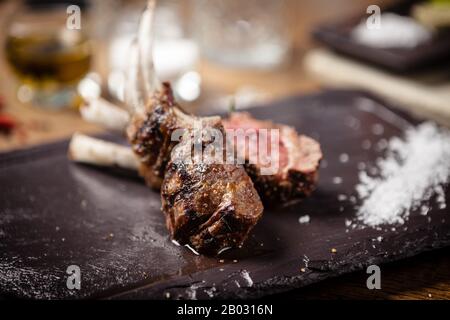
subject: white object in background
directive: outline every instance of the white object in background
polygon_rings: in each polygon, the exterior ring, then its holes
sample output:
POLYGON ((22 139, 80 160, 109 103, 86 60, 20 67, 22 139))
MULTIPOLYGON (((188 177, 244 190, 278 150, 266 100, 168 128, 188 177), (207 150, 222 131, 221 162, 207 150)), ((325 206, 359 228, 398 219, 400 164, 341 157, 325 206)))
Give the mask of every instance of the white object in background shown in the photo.
MULTIPOLYGON (((339 87, 349 87, 368 90, 377 94, 395 103, 395 106, 401 107, 406 110, 422 116, 425 116, 445 125, 450 125, 450 107, 448 101, 450 101, 450 81, 443 80, 442 82, 432 81, 431 83, 425 79, 393 74, 375 67, 343 57, 325 49, 313 49, 305 56, 304 60, 305 70, 320 80, 323 84, 339 87)), ((436 70, 437 74, 430 74, 428 78, 435 79, 447 79, 448 70, 443 69, 436 70)))
MULTIPOLYGON (((195 66, 198 59, 198 48, 194 41, 189 39, 156 39, 154 46, 154 56, 156 73, 158 78, 166 80, 175 78, 184 72, 192 70, 195 66)), ((127 67, 129 48, 134 37, 127 35, 116 37, 112 42, 110 52, 110 62, 113 73, 120 71, 123 72, 127 67)), ((119 81, 118 77, 116 74, 111 81, 119 81)), ((118 83, 115 83, 115 86, 122 85, 118 83)))
POLYGON ((182 74, 191 70, 193 70, 198 59, 198 49, 193 40, 187 39, 157 39, 155 43, 154 54, 156 72, 159 78, 164 79, 173 79, 182 74))
POLYGON ((113 143, 90 137, 79 133, 75 133, 70 142, 68 153, 70 159, 74 161, 84 163, 110 167, 115 166, 128 169, 135 170, 139 167, 139 162, 131 148, 113 143))
MULTIPOLYGON (((169 81, 175 83, 180 80, 185 75, 195 70, 199 55, 198 47, 195 41, 185 34, 185 28, 182 24, 179 14, 179 9, 180 3, 173 1, 158 2, 153 25, 154 30, 153 53, 154 66, 156 73, 156 77, 162 81, 169 81)), ((124 74, 129 65, 130 53, 129 49, 134 38, 138 28, 137 21, 139 20, 140 8, 126 11, 118 19, 115 32, 110 44, 109 55, 110 74, 108 78, 108 88, 114 97, 124 102, 124 96, 123 94, 125 78, 124 74)), ((193 92, 186 95, 195 99, 200 95, 197 92, 197 87, 193 88, 193 92)), ((184 99, 178 91, 174 88, 177 95, 184 99)), ((186 92, 186 86, 182 86, 185 90, 186 92)))
POLYGON ((89 101, 99 98, 101 95, 101 78, 97 73, 91 72, 87 74, 85 78, 80 81, 77 87, 77 90, 84 100, 89 101))
POLYGON ((410 17, 406 17, 391 13, 385 13, 381 15, 380 28, 368 28, 365 19, 352 30, 351 35, 352 38, 359 43, 376 48, 413 48, 425 43, 431 39, 432 35, 430 31, 410 17))
POLYGON ((193 101, 197 99, 200 95, 201 91, 201 78, 198 73, 194 71, 190 71, 181 76, 179 80, 175 84, 175 89, 179 96, 185 101, 193 101))
POLYGON ((128 112, 121 108, 113 104, 102 98, 98 98, 90 101, 84 106, 80 107, 80 112, 82 116, 86 121, 98 124, 112 130, 124 131, 130 119, 128 112))

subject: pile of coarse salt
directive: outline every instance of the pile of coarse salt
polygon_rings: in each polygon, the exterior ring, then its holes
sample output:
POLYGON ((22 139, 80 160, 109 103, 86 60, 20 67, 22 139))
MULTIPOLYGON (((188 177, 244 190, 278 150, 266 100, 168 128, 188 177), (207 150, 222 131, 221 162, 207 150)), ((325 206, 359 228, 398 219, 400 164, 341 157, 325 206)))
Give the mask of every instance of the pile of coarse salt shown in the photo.
POLYGON ((351 35, 354 40, 362 44, 378 48, 413 48, 428 41, 432 38, 432 33, 427 29, 412 18, 391 13, 383 13, 380 17, 380 23, 379 28, 369 28, 365 19, 353 29, 351 35))
POLYGON ((427 122, 414 128, 406 129, 405 139, 393 138, 389 141, 385 157, 378 159, 376 165, 380 175, 375 177, 367 175, 366 171, 359 171, 360 182, 355 188, 362 202, 357 213, 357 219, 367 225, 372 226, 377 226, 381 224, 403 224, 413 210, 419 209, 421 214, 426 215, 429 209, 428 202, 434 198, 440 209, 445 209, 446 203, 443 185, 450 181, 450 131, 438 128, 435 124, 427 122))

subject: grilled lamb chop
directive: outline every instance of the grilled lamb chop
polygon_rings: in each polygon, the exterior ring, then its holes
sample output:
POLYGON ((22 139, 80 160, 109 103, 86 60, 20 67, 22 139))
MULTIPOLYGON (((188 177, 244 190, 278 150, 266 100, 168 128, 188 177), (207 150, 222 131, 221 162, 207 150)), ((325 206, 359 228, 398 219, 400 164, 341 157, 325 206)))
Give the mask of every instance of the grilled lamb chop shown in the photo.
MULTIPOLYGON (((90 121, 96 121, 104 115, 115 115, 99 122, 121 130, 127 124, 127 133, 133 152, 123 147, 75 134, 69 150, 71 158, 78 161, 103 165, 116 165, 139 169, 147 184, 156 189, 161 189, 162 209, 165 215, 167 226, 173 239, 201 253, 216 254, 227 248, 241 246, 262 215, 263 207, 260 196, 268 203, 274 200, 286 202, 307 196, 311 193, 317 180, 319 163, 322 156, 318 143, 306 136, 298 136, 293 128, 255 119, 244 113, 234 114, 222 122, 221 117, 199 118, 186 114, 175 102, 170 85, 166 83, 160 84, 154 71, 152 57, 152 25, 155 1, 149 0, 140 22, 137 41, 132 42, 125 94, 128 112, 119 108, 113 108, 105 102, 82 111, 83 116, 90 121), (262 129, 279 129, 281 138, 276 145, 278 170, 269 176, 261 174, 265 161, 255 162, 247 161, 244 166, 228 161, 229 157, 224 126, 228 129, 255 129, 257 134, 262 129), (202 152, 202 162, 192 156, 191 148, 205 150, 210 146, 216 146, 217 138, 213 133, 221 132, 219 146, 214 153, 202 152), (195 130, 198 123, 204 128, 199 140, 195 130), (181 137, 175 136, 179 129, 185 130, 181 137), (216 155, 224 161, 217 162, 216 155)), ((252 159, 253 151, 243 149, 247 160, 252 159)), ((267 146, 270 150, 274 146, 269 139, 267 146)), ((262 152, 257 148, 257 154, 262 152)))
MULTIPOLYGON (((170 153, 173 148, 178 142, 172 140, 172 133, 178 129, 188 129, 192 127, 194 121, 199 118, 184 113, 180 107, 174 100, 171 87, 169 83, 163 83, 161 90, 156 92, 142 111, 136 112, 132 117, 127 129, 127 135, 133 150, 141 161, 139 172, 148 185, 157 190, 159 190, 161 186, 167 164, 170 159, 170 153)), ((210 117, 206 118, 201 118, 202 123, 207 123, 212 126, 219 124, 221 120, 220 117, 210 117)))
MULTIPOLYGON (((209 154, 204 152, 202 161, 189 161, 190 152, 182 155, 181 150, 190 149, 196 143, 193 138, 195 120, 202 125, 202 150, 212 143, 212 134, 207 134, 218 129, 223 140, 224 135, 220 117, 199 118, 185 114, 174 102, 170 85, 164 84, 162 90, 154 96, 143 112, 134 114, 127 133, 134 152, 141 161, 140 172, 148 184, 155 188, 161 188, 162 209, 166 217, 166 223, 172 238, 181 244, 187 244, 197 251, 206 254, 215 254, 226 248, 240 246, 245 240, 248 234, 262 215, 263 206, 251 180, 241 165, 218 163, 206 158, 209 154), (180 142, 171 138, 176 129, 184 129, 184 134, 180 142)), ((222 161, 225 154, 222 142, 219 152, 222 161)))
MULTIPOLYGON (((316 183, 318 179, 318 170, 322 154, 319 143, 312 139, 303 135, 298 135, 295 129, 288 126, 274 123, 270 121, 266 121, 258 120, 252 117, 247 113, 239 112, 241 113, 232 113, 227 119, 221 120, 226 130, 242 129, 246 130, 251 129, 256 133, 261 129, 279 129, 278 166, 278 170, 275 174, 267 175, 261 175, 261 164, 245 162, 245 168, 255 185, 264 204, 280 203, 284 204, 301 199, 310 195, 315 188, 316 183)), ((248 160, 249 154, 248 149, 246 152, 246 157, 248 160)))
MULTIPOLYGON (((225 160, 226 153, 224 147, 225 137, 220 117, 199 118, 185 114, 174 100, 171 88, 168 83, 160 84, 155 75, 151 55, 152 24, 155 2, 150 0, 141 18, 137 41, 132 44, 130 59, 131 63, 127 76, 126 100, 129 114, 124 114, 121 109, 115 108, 113 126, 123 127, 128 120, 127 135, 134 154, 121 147, 78 135, 71 143, 70 154, 72 158, 85 162, 107 165, 123 165, 134 168, 139 166, 139 171, 148 185, 161 190, 162 208, 166 217, 167 226, 173 239, 192 248, 201 253, 214 254, 228 248, 242 245, 251 230, 262 215, 263 206, 250 178, 242 166, 234 164, 225 164, 217 159, 225 160), (194 157, 193 162, 190 151, 192 146, 205 152, 209 146, 217 146, 213 153, 203 152, 201 161, 194 157), (197 141, 196 129, 199 122, 204 129, 197 141), (180 137, 175 135, 180 134, 181 128, 184 132, 180 137), (219 138, 213 134, 220 132, 219 138), (112 157, 105 156, 109 152, 112 157)), ((106 103, 96 108, 84 110, 84 116, 91 120, 105 113, 106 103)), ((109 121, 100 121, 105 124, 109 121)))
MULTIPOLYGON (((178 150, 190 150, 193 145, 193 138, 189 139, 184 136, 172 154, 161 189, 162 207, 166 215, 166 224, 173 238, 181 244, 187 244, 198 252, 206 254, 216 254, 228 248, 241 246, 254 226, 262 215, 263 206, 250 178, 242 166, 231 164, 221 164, 207 158, 209 153, 204 152, 202 162, 189 161, 192 152, 186 152, 181 156, 177 155, 178 150)), ((202 147, 203 151, 212 140, 202 139, 202 147)), ((224 139, 222 124, 214 128, 220 130, 224 139)), ((208 127, 202 131, 207 133, 212 127, 208 127)), ((218 152, 224 157, 224 148, 218 152)), ((192 129, 187 135, 192 134, 192 129)))
POLYGON ((174 130, 184 125, 184 118, 178 117, 176 111, 180 108, 175 104, 170 86, 166 84, 164 84, 161 91, 157 91, 141 112, 136 112, 132 117, 127 129, 127 135, 133 150, 141 161, 139 172, 148 185, 156 189, 160 188, 164 176, 165 168, 169 160, 171 150, 176 142, 171 141, 171 135, 174 130))

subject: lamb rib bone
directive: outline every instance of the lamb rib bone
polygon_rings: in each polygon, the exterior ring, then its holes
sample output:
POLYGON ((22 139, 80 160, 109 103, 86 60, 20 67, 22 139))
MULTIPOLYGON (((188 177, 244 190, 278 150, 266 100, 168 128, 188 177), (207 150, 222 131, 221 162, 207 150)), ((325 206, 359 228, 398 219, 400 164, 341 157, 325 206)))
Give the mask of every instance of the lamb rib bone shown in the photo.
POLYGON ((74 133, 70 142, 68 152, 68 156, 72 161, 101 166, 111 167, 115 166, 126 169, 137 170, 139 166, 139 161, 132 150, 128 147, 98 139, 87 136, 79 133, 74 133))
POLYGON ((112 103, 102 98, 98 98, 90 101, 86 104, 80 108, 80 112, 84 120, 93 123, 100 125, 108 129, 115 130, 115 131, 124 132, 130 120, 130 116, 127 111, 112 103))

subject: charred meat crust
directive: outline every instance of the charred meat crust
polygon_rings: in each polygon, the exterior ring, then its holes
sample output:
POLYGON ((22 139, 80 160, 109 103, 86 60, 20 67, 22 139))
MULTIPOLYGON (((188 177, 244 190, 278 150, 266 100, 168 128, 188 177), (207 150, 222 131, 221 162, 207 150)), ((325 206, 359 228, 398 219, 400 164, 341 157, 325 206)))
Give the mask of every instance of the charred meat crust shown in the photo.
POLYGON ((133 150, 139 158, 141 162, 139 170, 142 175, 149 186, 156 189, 160 188, 164 175, 165 168, 169 160, 171 150, 175 144, 171 139, 171 134, 179 125, 173 109, 178 107, 174 102, 170 86, 166 83, 160 91, 150 100, 143 113, 136 113, 133 117, 130 124, 127 129, 127 135, 133 150))
MULTIPOLYGON (((178 150, 190 150, 192 143, 199 144, 204 148, 214 141, 213 129, 220 130, 224 137, 224 132, 220 117, 199 118, 185 114, 174 102, 169 84, 165 84, 160 92, 156 94, 144 110, 135 114, 127 130, 127 134, 134 151, 141 160, 140 173, 152 188, 161 189, 162 209, 165 215, 167 227, 172 238, 181 244, 187 244, 200 253, 213 255, 227 248, 241 246, 254 226, 262 215, 263 206, 250 178, 242 166, 231 164, 223 164, 212 161, 208 163, 187 160, 192 152, 178 154, 178 150), (201 141, 193 140, 193 124, 201 121, 203 137, 201 141), (172 139, 172 133, 179 128, 184 130, 180 141, 172 139)), ((223 149, 223 154, 217 156, 226 156, 223 149)))
POLYGON ((170 159, 172 149, 180 142, 172 139, 172 133, 178 129, 191 129, 194 121, 201 121, 203 125, 216 126, 221 126, 221 121, 220 117, 210 117, 200 118, 186 114, 174 100, 171 87, 169 83, 163 83, 162 89, 154 95, 147 105, 144 110, 135 113, 132 118, 127 130, 128 139, 134 152, 139 158, 141 162, 139 172, 149 186, 157 190, 161 188, 162 183, 167 165, 170 159))
POLYGON ((244 128, 245 129, 251 128, 280 129, 280 143, 287 153, 287 161, 285 166, 280 166, 280 170, 276 174, 268 175, 262 175, 258 164, 251 164, 247 162, 244 167, 251 178, 264 204, 268 206, 276 204, 286 205, 300 200, 311 195, 311 193, 315 190, 319 175, 319 167, 322 156, 320 146, 315 140, 303 135, 298 135, 294 128, 264 120, 260 120, 253 118, 250 114, 243 112, 238 113, 232 113, 229 118, 222 120, 226 129, 244 128))
POLYGON ((287 176, 281 180, 275 175, 260 175, 260 169, 255 165, 246 163, 245 168, 247 173, 251 178, 261 198, 265 205, 269 205, 280 204, 285 205, 308 197, 315 190, 318 179, 318 171, 315 171, 306 173, 295 170, 288 170, 287 176))
MULTIPOLYGON (((166 223, 172 237, 181 244, 187 244, 200 253, 214 255, 225 249, 241 246, 254 226, 262 216, 263 208, 260 198, 243 166, 231 164, 223 164, 205 161, 198 163, 183 158, 175 160, 176 149, 168 165, 161 190, 162 209, 166 216, 166 223)), ((184 137, 179 145, 180 149, 193 142, 184 137)), ((207 138, 201 142, 203 148, 213 141, 207 138)), ((221 124, 214 128, 223 131, 221 124)))
POLYGON ((263 207, 257 192, 254 188, 251 180, 246 173, 243 167, 232 165, 219 165, 215 164, 205 165, 189 165, 170 163, 168 167, 161 191, 162 207, 166 215, 166 223, 172 237, 181 244, 188 244, 197 251, 204 254, 216 254, 223 249, 241 246, 254 226, 262 215, 263 207))

